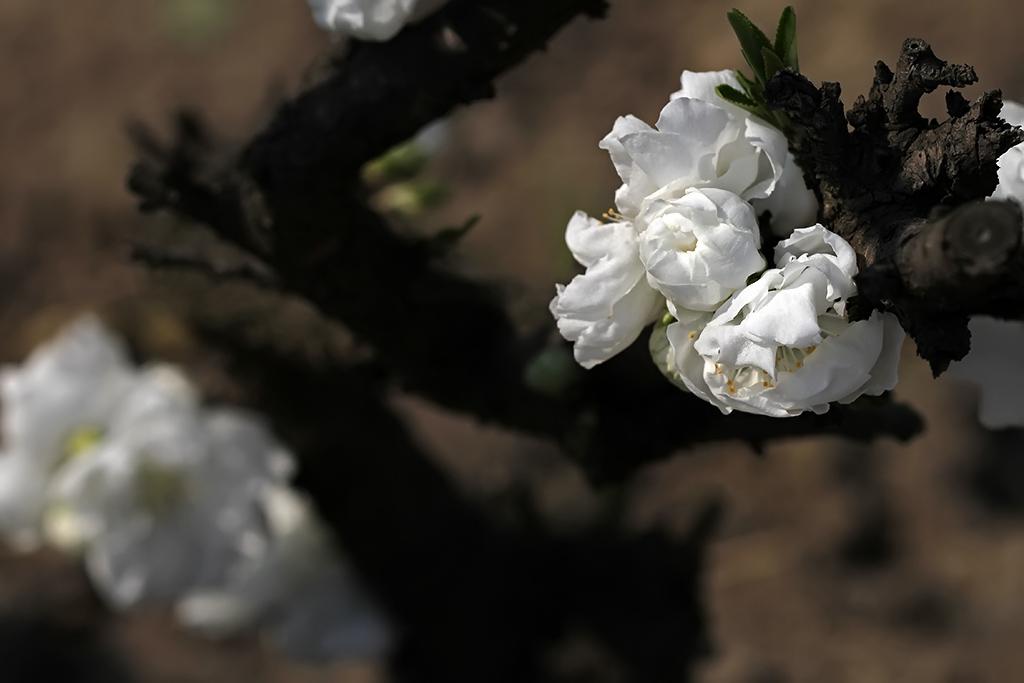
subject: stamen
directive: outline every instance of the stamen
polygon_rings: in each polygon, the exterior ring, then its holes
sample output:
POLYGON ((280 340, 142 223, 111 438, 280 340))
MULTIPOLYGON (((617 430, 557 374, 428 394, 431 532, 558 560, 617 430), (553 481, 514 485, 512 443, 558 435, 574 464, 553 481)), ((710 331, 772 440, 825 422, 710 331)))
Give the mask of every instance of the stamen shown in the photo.
POLYGON ((602 219, 606 222, 620 222, 624 220, 625 216, 619 212, 614 208, 610 208, 602 214, 602 219))

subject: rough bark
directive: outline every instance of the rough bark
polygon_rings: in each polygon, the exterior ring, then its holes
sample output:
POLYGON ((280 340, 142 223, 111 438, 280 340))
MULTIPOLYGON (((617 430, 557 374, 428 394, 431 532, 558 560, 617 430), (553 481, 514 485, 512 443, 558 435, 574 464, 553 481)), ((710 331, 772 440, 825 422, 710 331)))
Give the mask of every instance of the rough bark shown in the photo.
POLYGON ((954 89, 946 97, 949 118, 940 122, 923 118, 917 110, 922 97, 941 86, 964 87, 978 80, 972 67, 950 64, 937 58, 928 44, 920 39, 906 40, 895 72, 879 61, 871 91, 845 112, 838 83, 824 83, 819 89, 804 77, 789 70, 777 73, 765 88, 768 104, 788 116, 791 145, 811 187, 819 197, 823 222, 854 245, 860 259, 860 300, 854 310, 862 316, 877 308, 894 312, 917 343, 919 354, 930 362, 936 375, 969 351, 968 317, 975 313, 1024 318, 1024 295, 1022 221, 1019 206, 1002 202, 983 202, 997 187, 996 159, 1024 139, 1024 133, 998 117, 1002 104, 999 91, 988 91, 970 103, 954 89))

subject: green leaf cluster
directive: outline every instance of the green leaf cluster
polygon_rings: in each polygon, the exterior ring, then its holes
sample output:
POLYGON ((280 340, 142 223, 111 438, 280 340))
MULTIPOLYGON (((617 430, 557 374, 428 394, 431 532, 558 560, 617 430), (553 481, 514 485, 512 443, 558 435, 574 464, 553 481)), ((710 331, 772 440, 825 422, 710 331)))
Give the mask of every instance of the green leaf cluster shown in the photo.
POLYGON ((767 82, 779 71, 786 68, 799 71, 796 31, 796 13, 791 5, 782 12, 773 41, 737 8, 730 11, 727 17, 739 41, 744 58, 753 73, 752 78, 741 72, 736 73, 741 89, 726 85, 719 85, 716 91, 720 97, 784 130, 787 125, 783 115, 768 108, 765 100, 764 91, 767 82))

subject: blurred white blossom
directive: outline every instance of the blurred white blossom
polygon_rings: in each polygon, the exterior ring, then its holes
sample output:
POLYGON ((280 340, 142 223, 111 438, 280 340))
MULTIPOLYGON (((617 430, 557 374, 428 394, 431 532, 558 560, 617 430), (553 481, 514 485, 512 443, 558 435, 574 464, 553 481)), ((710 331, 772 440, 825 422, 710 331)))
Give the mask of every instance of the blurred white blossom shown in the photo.
POLYGON ((1024 427, 1024 403, 1020 399, 1018 391, 1024 372, 1024 322, 1000 320, 988 317, 976 316, 970 320, 971 350, 962 361, 951 364, 948 372, 953 377, 971 382, 977 386, 980 395, 979 418, 981 424, 990 429, 1024 427))
MULTIPOLYGON (((1019 400, 1016 388, 1024 377, 1024 356, 1020 353, 1024 345, 1024 322, 996 319, 977 315, 970 322, 971 350, 962 361, 951 364, 949 374, 954 377, 974 383, 978 388, 980 396, 979 417, 981 424, 990 429, 1024 427, 1024 403, 1019 400)), ((1003 154, 998 161, 998 184, 993 199, 1014 200, 1024 205, 1024 142, 1003 154)), ((1012 125, 1024 126, 1024 105, 1005 100, 1001 116, 1012 125)))
POLYGON ((315 20, 321 27, 334 32, 369 41, 387 41, 396 36, 406 24, 420 20, 441 7, 447 0, 308 0, 315 20))
POLYGON ((0 529, 16 546, 31 547, 40 541, 40 528, 49 482, 54 471, 102 438, 109 430, 116 413, 135 383, 134 371, 120 342, 109 333, 95 317, 86 316, 74 323, 53 340, 35 350, 22 365, 4 368, 0 374, 0 397, 2 401, 4 454, 0 456, 0 529))
POLYGON ((183 623, 213 637, 223 637, 254 628, 262 629, 276 646, 293 657, 309 660, 377 657, 387 653, 393 642, 391 627, 334 548, 326 529, 321 526, 306 500, 289 488, 267 488, 264 498, 269 534, 265 548, 241 567, 232 580, 221 589, 193 592, 178 604, 178 616, 183 623))
POLYGON ((149 602, 168 602, 189 590, 222 582, 264 532, 259 502, 265 488, 284 480, 291 474, 291 459, 260 423, 248 414, 226 410, 202 410, 185 378, 171 368, 159 367, 144 371, 107 436, 91 450, 62 467, 51 486, 46 519, 46 535, 53 544, 84 548, 87 570, 100 593, 118 608, 149 602))
POLYGON ((30 549, 43 542, 82 557, 94 588, 113 608, 124 609, 144 604, 178 605, 183 621, 208 634, 221 635, 260 628, 287 654, 306 659, 381 656, 392 643, 392 630, 342 559, 306 500, 287 487, 294 468, 293 459, 257 416, 235 409, 204 407, 195 388, 178 369, 165 365, 134 367, 120 343, 95 317, 86 316, 34 352, 24 364, 2 371, 4 455, 0 456, 0 530, 19 548, 30 549))
POLYGON ((713 315, 687 315, 657 333, 665 336, 652 342, 655 359, 665 373, 688 390, 719 407, 724 414, 736 410, 780 417, 797 415, 808 410, 826 412, 831 402, 849 403, 863 394, 878 395, 894 387, 903 332, 893 315, 875 312, 868 320, 852 322, 846 318, 846 301, 855 293, 856 255, 846 242, 820 225, 795 231, 791 238, 780 242, 775 252, 776 268, 766 271, 757 281, 738 292, 713 315))

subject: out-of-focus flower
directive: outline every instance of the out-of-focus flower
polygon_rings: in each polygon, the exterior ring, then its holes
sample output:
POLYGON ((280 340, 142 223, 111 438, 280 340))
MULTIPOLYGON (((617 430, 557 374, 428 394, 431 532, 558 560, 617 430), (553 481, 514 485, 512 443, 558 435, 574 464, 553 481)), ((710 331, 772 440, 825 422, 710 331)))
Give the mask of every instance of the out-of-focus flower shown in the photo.
POLYGON ((223 588, 192 593, 178 604, 178 614, 183 623, 213 637, 223 637, 254 628, 262 629, 281 650, 296 658, 315 660, 378 657, 390 650, 393 638, 391 627, 335 550, 327 532, 319 523, 306 501, 291 489, 269 488, 264 499, 269 530, 266 547, 241 567, 232 580, 223 588))
POLYGON ((691 190, 678 199, 671 201, 659 200, 649 203, 637 220, 639 252, 650 285, 667 299, 669 310, 675 312, 678 307, 711 312, 735 291, 745 286, 749 277, 762 271, 767 263, 760 252, 761 240, 756 218, 750 205, 731 192, 709 188, 691 190))
POLYGON ((759 280, 738 292, 712 316, 688 316, 664 329, 668 347, 658 339, 652 345, 657 363, 679 383, 727 413, 734 409, 779 417, 793 416, 808 410, 826 412, 831 402, 849 403, 864 394, 877 395, 894 387, 903 332, 893 315, 875 312, 869 320, 850 322, 846 316, 846 300, 855 293, 856 257, 850 245, 820 225, 796 231, 777 246, 775 257, 777 268, 766 271, 759 280))
POLYGON ((105 438, 88 451, 68 462, 57 472, 48 496, 45 527, 48 540, 57 545, 83 549, 90 577, 101 594, 116 607, 124 608, 147 602, 169 602, 191 589, 219 584, 264 532, 258 503, 265 488, 289 476, 292 461, 261 424, 249 415, 232 411, 201 411, 187 380, 171 368, 159 367, 144 371, 113 422, 105 438))
POLYGON ((639 255, 636 232, 632 224, 627 222, 603 223, 577 211, 567 226, 566 241, 575 259, 586 268, 586 273, 577 276, 566 286, 558 285, 550 309, 563 336, 574 343, 574 357, 583 367, 590 368, 606 360, 629 346, 647 325, 654 321, 664 305, 664 299, 648 285, 645 270, 639 255))
POLYGON ((4 368, 0 377, 0 397, 3 409, 3 431, 5 455, 0 456, 0 530, 19 547, 31 547, 40 541, 39 530, 48 486, 53 472, 66 462, 99 441, 109 430, 117 410, 134 386, 134 372, 121 345, 94 316, 86 316, 78 320, 52 341, 38 348, 22 365, 4 368))
POLYGON ((325 29, 369 41, 387 41, 396 36, 406 24, 420 20, 441 7, 447 0, 308 0, 316 22, 325 29))
MULTIPOLYGON (((978 315, 970 320, 971 350, 962 361, 951 364, 949 374, 954 377, 972 382, 978 386, 980 392, 979 419, 983 426, 992 429, 1024 426, 1024 405, 1017 396, 1016 388, 1024 377, 1024 356, 1020 353, 1024 345, 1024 322, 1000 320, 978 315)), ((1003 154, 998 161, 998 185, 991 198, 1003 200, 1014 200, 1024 205, 1024 142, 1003 154)), ((1024 126, 1024 105, 1005 100, 1001 116, 1011 125, 1024 126)))
POLYGON ((971 350, 962 361, 951 364, 949 374, 956 378, 969 381, 978 387, 980 396, 979 417, 981 424, 990 429, 999 429, 1024 426, 1024 405, 1019 396, 1019 387, 1024 374, 1024 322, 999 320, 988 317, 976 316, 970 320, 971 350))

